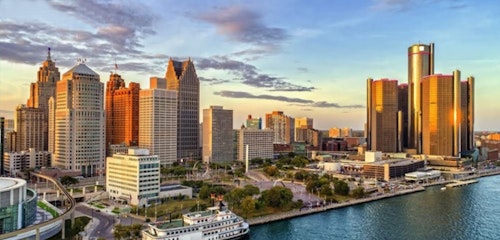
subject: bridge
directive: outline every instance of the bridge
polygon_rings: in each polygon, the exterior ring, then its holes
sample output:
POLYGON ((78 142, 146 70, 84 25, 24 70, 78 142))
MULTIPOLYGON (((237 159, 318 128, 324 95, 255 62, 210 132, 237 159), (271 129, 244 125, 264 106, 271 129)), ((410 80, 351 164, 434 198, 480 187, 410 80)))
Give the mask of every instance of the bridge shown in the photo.
POLYGON ((62 239, 65 239, 65 220, 69 218, 71 219, 71 225, 74 226, 74 211, 76 206, 76 202, 74 198, 68 193, 62 184, 54 178, 40 174, 31 172, 31 176, 36 178, 37 180, 44 179, 53 183, 56 188, 61 192, 68 202, 69 206, 64 213, 50 220, 15 231, 7 233, 0 235, 0 240, 8 239, 12 238, 17 239, 21 236, 25 237, 29 237, 31 232, 35 231, 35 239, 40 240, 41 229, 49 228, 60 222, 62 230, 62 239))

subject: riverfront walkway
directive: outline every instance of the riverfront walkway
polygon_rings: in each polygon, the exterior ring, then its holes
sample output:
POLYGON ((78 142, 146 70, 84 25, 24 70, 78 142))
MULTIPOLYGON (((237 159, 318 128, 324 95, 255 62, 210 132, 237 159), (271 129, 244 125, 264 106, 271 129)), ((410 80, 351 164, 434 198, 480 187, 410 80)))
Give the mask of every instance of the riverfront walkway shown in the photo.
POLYGON ((312 214, 327 211, 333 209, 341 208, 363 203, 403 195, 426 190, 421 186, 415 188, 411 189, 403 190, 396 192, 383 194, 375 196, 346 201, 346 202, 332 204, 315 208, 304 209, 298 210, 297 209, 285 212, 270 215, 248 219, 247 222, 252 226, 258 225, 281 220, 312 214))

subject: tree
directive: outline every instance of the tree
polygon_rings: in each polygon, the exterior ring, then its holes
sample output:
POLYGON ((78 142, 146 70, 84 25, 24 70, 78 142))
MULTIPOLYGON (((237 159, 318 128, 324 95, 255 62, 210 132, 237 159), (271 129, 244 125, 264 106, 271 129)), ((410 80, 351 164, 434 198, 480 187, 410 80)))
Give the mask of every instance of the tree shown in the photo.
POLYGON ((353 190, 352 195, 357 198, 363 198, 365 195, 366 194, 363 187, 357 187, 357 188, 353 190))
POLYGON ((198 194, 199 198, 202 199, 207 199, 209 198, 211 193, 210 191, 210 187, 206 184, 204 184, 200 189, 200 190, 198 194))
POLYGON ((340 180, 334 182, 334 192, 337 194, 345 196, 349 194, 349 188, 348 184, 344 181, 340 180))
POLYGON ((257 187, 253 185, 249 184, 244 186, 243 190, 246 196, 250 196, 257 195, 260 193, 260 189, 257 187))
POLYGON ((261 195, 261 197, 265 204, 270 207, 279 208, 283 208, 287 206, 291 203, 293 198, 293 194, 291 190, 285 187, 279 186, 275 186, 268 190, 263 191, 261 195))
POLYGON ((244 214, 245 214, 245 218, 248 218, 248 215, 254 212, 255 210, 255 200, 250 196, 246 196, 241 202, 241 207, 240 207, 244 214))
POLYGON ((275 166, 268 166, 263 169, 266 174, 272 177, 272 176, 276 176, 279 172, 278 168, 275 166))
POLYGON ((67 176, 62 176, 60 179, 61 184, 65 186, 67 188, 72 185, 77 184, 79 183, 78 179, 74 178, 74 177, 66 175, 67 176))

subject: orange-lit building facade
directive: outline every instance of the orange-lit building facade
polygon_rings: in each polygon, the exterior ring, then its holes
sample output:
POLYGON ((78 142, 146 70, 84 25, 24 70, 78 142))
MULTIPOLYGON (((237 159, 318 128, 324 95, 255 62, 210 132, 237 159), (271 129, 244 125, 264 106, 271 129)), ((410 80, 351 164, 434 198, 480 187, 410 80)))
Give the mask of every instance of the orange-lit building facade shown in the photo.
POLYGON ((108 82, 107 81, 106 100, 106 140, 107 146, 114 144, 124 144, 127 146, 137 146, 139 139, 139 100, 140 84, 132 82, 129 85, 127 89, 125 86, 125 81, 117 73, 112 73, 108 82))
POLYGON ((393 80, 383 79, 374 81, 373 79, 367 79, 367 106, 368 149, 373 151, 392 152, 398 152, 398 84, 397 80, 393 80))
POLYGON ((266 121, 266 129, 272 129, 274 132, 274 139, 273 144, 289 144, 295 141, 294 136, 295 125, 294 118, 290 117, 286 115, 281 111, 274 111, 271 113, 267 113, 265 117, 266 121))

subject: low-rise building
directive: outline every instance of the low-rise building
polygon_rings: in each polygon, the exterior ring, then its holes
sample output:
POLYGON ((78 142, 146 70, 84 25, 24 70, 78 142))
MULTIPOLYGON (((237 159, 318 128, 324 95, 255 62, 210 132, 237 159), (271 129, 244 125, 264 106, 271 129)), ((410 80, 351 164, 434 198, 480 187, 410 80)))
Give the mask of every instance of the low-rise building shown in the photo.
POLYGON ((27 183, 25 180, 17 178, 7 178, 1 177, 0 180, 0 224, 0 235, 6 233, 15 231, 26 227, 33 224, 36 219, 37 197, 37 193, 27 187, 27 183))
POLYGON ((3 157, 4 165, 4 170, 8 175, 12 176, 16 176, 20 172, 22 172, 28 169, 32 169, 46 167, 51 166, 51 162, 52 154, 47 151, 36 151, 34 148, 30 148, 29 151, 11 152, 5 152, 3 157))
POLYGON ((148 149, 129 149, 127 154, 115 154, 111 157, 108 157, 106 162, 106 189, 111 199, 120 200, 133 205, 144 205, 150 200, 156 199, 159 197, 160 187, 160 161, 157 155, 150 155, 148 149))

